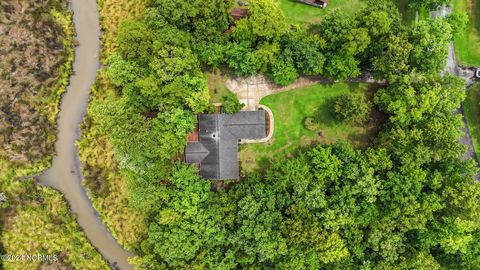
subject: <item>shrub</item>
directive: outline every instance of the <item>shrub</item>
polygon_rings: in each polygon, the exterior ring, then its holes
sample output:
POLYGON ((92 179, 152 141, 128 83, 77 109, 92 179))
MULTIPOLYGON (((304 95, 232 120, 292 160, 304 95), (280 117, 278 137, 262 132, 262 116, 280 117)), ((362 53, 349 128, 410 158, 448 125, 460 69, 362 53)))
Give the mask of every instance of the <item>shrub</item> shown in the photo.
POLYGON ((337 119, 350 123, 355 124, 362 124, 366 122, 368 118, 371 108, 371 103, 367 102, 363 94, 346 94, 338 97, 335 102, 334 107, 335 115, 337 119))
POLYGON ((228 94, 226 96, 222 97, 223 104, 222 105, 223 112, 227 113, 228 114, 233 114, 241 110, 245 105, 245 104, 239 102, 238 98, 237 97, 234 93, 230 92, 228 92, 228 94))
POLYGON ((304 126, 307 130, 314 131, 318 130, 319 126, 315 119, 311 117, 307 117, 304 122, 304 126))
POLYGON ((298 76, 298 72, 297 71, 291 62, 287 62, 281 60, 274 64, 274 65, 272 69, 272 75, 273 81, 277 84, 284 86, 288 85, 296 80, 298 76))

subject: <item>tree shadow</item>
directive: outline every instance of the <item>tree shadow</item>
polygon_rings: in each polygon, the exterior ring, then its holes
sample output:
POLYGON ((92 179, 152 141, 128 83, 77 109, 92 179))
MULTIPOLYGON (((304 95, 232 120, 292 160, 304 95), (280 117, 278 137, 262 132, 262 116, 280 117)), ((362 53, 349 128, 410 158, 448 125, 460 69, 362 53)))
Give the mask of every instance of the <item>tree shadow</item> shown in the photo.
POLYGON ((331 97, 327 99, 326 99, 325 103, 323 106, 319 106, 314 112, 313 119, 322 126, 329 127, 333 126, 336 122, 334 111, 335 97, 331 97))
POLYGON ((471 12, 474 14, 471 14, 472 24, 475 30, 479 33, 480 33, 480 1, 472 1, 473 3, 472 2, 473 7, 471 12))
POLYGON ((347 85, 348 89, 352 92, 356 92, 360 90, 361 89, 363 89, 363 87, 361 87, 360 83, 353 82, 355 83, 348 83, 347 85))

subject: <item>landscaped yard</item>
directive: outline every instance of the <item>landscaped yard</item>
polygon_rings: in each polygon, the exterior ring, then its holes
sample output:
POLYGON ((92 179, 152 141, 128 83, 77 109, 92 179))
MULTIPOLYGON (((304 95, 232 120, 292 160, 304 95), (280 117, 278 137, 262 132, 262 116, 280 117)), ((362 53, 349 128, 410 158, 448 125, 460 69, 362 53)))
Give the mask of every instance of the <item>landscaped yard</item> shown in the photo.
POLYGON ((480 152, 480 84, 477 83, 469 89, 467 93, 467 97, 464 103, 464 109, 474 148, 478 159, 480 152))
POLYGON ((330 12, 335 9, 340 9, 348 13, 353 13, 359 10, 362 5, 363 7, 364 1, 362 0, 337 0, 329 1, 328 6, 324 9, 311 6, 298 2, 295 0, 278 0, 281 8, 289 23, 310 24, 319 23, 324 16, 330 12))
POLYGON ((480 66, 480 1, 468 0, 454 0, 454 12, 464 12, 466 11, 469 15, 470 21, 466 29, 465 33, 459 37, 455 41, 455 49, 458 60, 461 64, 472 66, 480 66))
POLYGON ((279 158, 290 155, 300 148, 320 143, 327 144, 342 140, 349 141, 355 146, 361 148, 367 146, 376 133, 380 116, 376 113, 372 113, 372 120, 364 126, 349 125, 335 119, 333 113, 333 104, 336 97, 354 91, 362 91, 371 96, 373 88, 365 84, 352 84, 339 83, 328 85, 316 85, 301 89, 293 90, 265 97, 261 100, 261 104, 268 106, 273 112, 275 120, 275 126, 273 138, 270 142, 263 144, 251 144, 241 145, 239 155, 243 172, 249 172, 262 166, 272 158, 279 158), (318 121, 320 126, 317 132, 308 130, 304 127, 305 117, 315 117, 318 121))

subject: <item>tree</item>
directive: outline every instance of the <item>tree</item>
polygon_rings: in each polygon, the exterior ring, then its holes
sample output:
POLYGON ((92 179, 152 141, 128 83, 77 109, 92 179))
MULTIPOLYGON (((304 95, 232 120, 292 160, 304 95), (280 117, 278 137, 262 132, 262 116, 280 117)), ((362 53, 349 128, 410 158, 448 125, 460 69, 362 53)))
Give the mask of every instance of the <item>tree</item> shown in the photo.
POLYGON ((165 191, 164 200, 159 202, 158 210, 155 215, 155 221, 150 224, 147 238, 142 245, 143 252, 148 255, 136 262, 140 269, 150 269, 161 266, 171 268, 185 267, 196 264, 198 259, 201 265, 211 268, 220 263, 211 259, 219 258, 221 253, 217 254, 220 250, 216 249, 217 245, 221 245, 227 241, 226 226, 230 221, 228 209, 219 204, 214 193, 210 191, 210 182, 200 178, 193 166, 185 165, 177 165, 173 170, 169 178, 169 188, 165 191), (155 261, 149 256, 155 256, 155 261))
POLYGON ((449 23, 452 29, 452 32, 455 38, 463 35, 465 34, 465 30, 469 21, 468 13, 464 12, 456 12, 451 14, 446 17, 447 22, 449 23))
POLYGON ((215 41, 221 38, 221 34, 227 30, 229 25, 229 12, 233 4, 233 1, 227 0, 214 0, 208 1, 194 0, 189 2, 177 0, 168 1, 158 0, 152 1, 152 7, 158 15, 157 20, 165 21, 168 25, 176 27, 181 30, 191 32, 198 41, 215 41))
POLYGON ((257 68, 258 72, 265 73, 269 72, 272 66, 275 64, 279 57, 280 53, 280 47, 278 43, 270 43, 266 42, 261 44, 257 47, 253 53, 254 53, 255 57, 257 60, 257 68))
POLYGON ((226 96, 222 97, 222 111, 228 114, 233 114, 240 111, 245 105, 245 104, 239 102, 239 101, 236 95, 232 92, 228 91, 228 93, 226 96))
POLYGON ((229 44, 226 51, 226 59, 228 66, 234 70, 238 75, 243 76, 254 75, 257 71, 257 65, 258 67, 257 60, 255 54, 245 47, 241 45, 233 44, 229 44))
POLYGON ((464 89, 464 83, 461 79, 448 75, 444 78, 440 79, 435 75, 428 75, 416 73, 397 77, 391 84, 391 86, 378 91, 375 97, 375 102, 379 105, 381 109, 390 114, 389 121, 398 125, 403 126, 409 125, 429 118, 429 116, 442 114, 443 115, 450 114, 456 110, 465 96, 464 89))
POLYGON ((368 119, 371 107, 370 103, 366 101, 364 94, 360 93, 358 94, 349 93, 351 94, 345 94, 338 97, 335 102, 334 107, 335 114, 338 119, 345 122, 357 124, 361 124, 365 123, 368 119))
POLYGON ((397 73, 401 73, 406 67, 408 70, 409 55, 411 47, 404 32, 408 32, 406 28, 403 24, 401 16, 394 2, 386 0, 369 0, 365 8, 361 10, 357 18, 360 26, 368 30, 371 41, 365 51, 360 56, 362 64, 366 64, 367 68, 372 67, 380 77, 390 76, 390 72, 397 73), (379 68, 388 70, 379 72, 379 68))
POLYGON ((324 40, 317 35, 310 35, 300 28, 298 26, 283 36, 281 41, 282 49, 281 58, 285 61, 292 62, 299 73, 307 75, 320 75, 323 71, 323 66, 325 62, 325 56, 320 52, 324 47, 324 40))
POLYGON ((444 19, 431 19, 427 20, 423 20, 415 24, 410 35, 410 42, 412 43, 413 47, 411 55, 411 62, 413 67, 422 72, 429 73, 429 72, 436 73, 440 72, 444 68, 448 54, 450 41, 452 40, 452 29, 449 23, 444 19))
POLYGON ((359 61, 354 58, 354 56, 348 55, 334 55, 327 58, 325 69, 325 73, 328 77, 338 79, 354 78, 360 75, 359 61))
POLYGON ((390 77, 408 72, 410 68, 410 64, 409 60, 411 51, 413 47, 407 39, 406 35, 402 34, 396 35, 391 35, 385 38, 385 48, 375 55, 372 60, 372 67, 375 73, 381 76, 386 77, 390 77))
POLYGON ((298 78, 298 74, 297 71, 291 62, 286 62, 282 60, 279 60, 273 65, 272 70, 272 75, 273 81, 277 84, 284 86, 288 85, 292 83, 298 78))
POLYGON ((149 58, 153 51, 153 35, 145 23, 138 21, 133 21, 129 20, 124 22, 120 25, 119 32, 117 38, 118 47, 118 51, 121 56, 128 61, 135 61, 143 65, 149 62, 149 58))
POLYGON ((124 60, 121 56, 117 54, 113 54, 113 55, 109 57, 108 61, 109 67, 107 70, 107 74, 111 80, 113 84, 120 87, 125 86, 132 84, 137 80, 142 77, 142 73, 141 69, 137 63, 133 61, 128 61, 124 60))
POLYGON ((358 76, 360 73, 359 67, 360 61, 356 59, 356 56, 364 52, 369 45, 371 41, 367 28, 359 27, 359 21, 354 17, 347 14, 335 11, 327 15, 322 22, 322 27, 320 32, 320 36, 325 39, 326 49, 326 55, 325 74, 329 77, 339 79, 344 79, 358 76))
POLYGON ((395 149, 397 153, 410 152, 414 149, 426 159, 437 160, 447 158, 457 158, 463 154, 465 148, 457 142, 463 133, 460 129, 463 125, 460 116, 453 113, 460 105, 465 96, 465 85, 463 79, 448 75, 441 79, 436 75, 426 75, 414 73, 397 78, 390 87, 378 91, 375 97, 375 101, 383 111, 389 114, 390 126, 379 135, 379 142, 395 149))
POLYGON ((240 43, 245 41, 253 45, 266 41, 278 40, 282 34, 286 32, 288 28, 286 21, 276 1, 272 0, 257 0, 250 3, 248 16, 236 22, 236 25, 233 29, 233 37, 240 43), (248 32, 250 37, 251 38, 246 39, 244 34, 242 35, 238 33, 243 33, 248 32))
POLYGON ((450 0, 413 0, 409 2, 410 7, 417 10, 422 8, 426 8, 429 10, 434 10, 442 6, 446 5, 450 5, 452 1, 450 0))

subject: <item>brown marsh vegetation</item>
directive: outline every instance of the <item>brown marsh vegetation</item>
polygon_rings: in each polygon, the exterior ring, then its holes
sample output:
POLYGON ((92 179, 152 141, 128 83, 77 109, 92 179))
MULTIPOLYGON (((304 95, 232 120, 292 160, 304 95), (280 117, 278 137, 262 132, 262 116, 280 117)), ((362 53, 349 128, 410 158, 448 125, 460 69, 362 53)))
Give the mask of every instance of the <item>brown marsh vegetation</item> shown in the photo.
MULTIPOLYGON (((71 70, 71 64, 73 57, 72 39, 73 31, 67 1, 55 0, 41 0, 37 1, 23 0, 0 1, 0 135, 0 163, 7 163, 0 166, 1 170, 17 168, 37 168, 33 170, 41 170, 48 166, 48 162, 53 154, 55 137, 55 120, 61 95, 65 90, 71 70)), ((24 173, 18 171, 12 174, 17 176, 24 173)))

